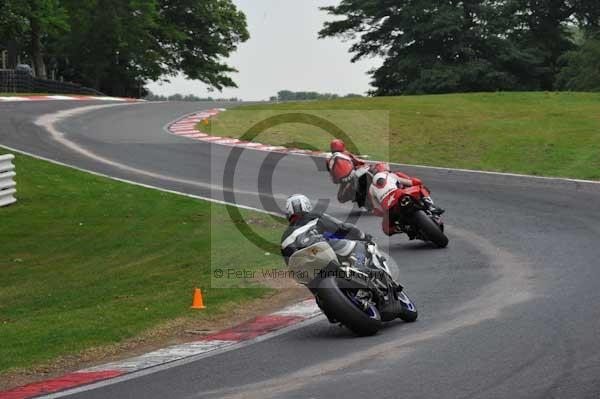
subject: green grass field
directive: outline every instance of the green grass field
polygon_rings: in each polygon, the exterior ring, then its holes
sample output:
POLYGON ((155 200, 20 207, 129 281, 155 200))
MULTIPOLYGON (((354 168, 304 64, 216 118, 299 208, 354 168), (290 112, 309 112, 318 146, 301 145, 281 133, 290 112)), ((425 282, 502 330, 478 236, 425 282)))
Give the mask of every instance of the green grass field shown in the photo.
MULTIPOLYGON (((253 125, 276 113, 309 113, 328 119, 350 136, 361 154, 367 154, 373 159, 385 159, 393 162, 539 175, 594 179, 600 179, 600 94, 574 93, 540 93, 488 93, 346 99, 320 102, 289 103, 245 106, 221 114, 210 123, 211 133, 224 136, 239 137, 253 125)), ((320 128, 296 123, 269 128, 254 140, 261 142, 282 145, 294 145, 302 147, 307 143, 325 151, 332 136, 320 128)))
MULTIPOLYGON (((239 220, 231 221, 223 206, 118 182, 19 155, 16 159, 18 203, 0 210, 0 374, 14 368, 27 368, 87 349, 120 342, 174 319, 187 318, 197 321, 227 317, 228 311, 252 300, 273 294, 273 289, 264 288, 253 282, 242 282, 253 288, 241 289, 212 288, 210 254, 225 254, 211 264, 226 267, 280 268, 283 264, 278 256, 267 256, 241 237, 234 226, 239 220), (207 309, 201 313, 189 310, 194 287, 202 287, 207 309)), ((266 215, 243 210, 243 216, 261 236, 277 241, 283 228, 278 221, 266 215)))

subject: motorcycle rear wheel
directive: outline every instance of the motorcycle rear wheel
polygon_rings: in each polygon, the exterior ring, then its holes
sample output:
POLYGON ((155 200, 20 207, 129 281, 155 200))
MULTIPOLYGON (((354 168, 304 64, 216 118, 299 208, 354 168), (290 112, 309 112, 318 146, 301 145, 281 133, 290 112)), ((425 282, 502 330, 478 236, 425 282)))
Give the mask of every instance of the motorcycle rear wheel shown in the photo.
POLYGON ((416 225, 426 239, 430 241, 440 248, 444 248, 448 246, 449 241, 447 237, 444 233, 441 227, 436 224, 424 211, 420 210, 414 213, 414 220, 416 225))
POLYGON ((319 285, 318 292, 320 303, 325 313, 331 316, 336 320, 359 336, 368 336, 376 334, 382 325, 380 313, 375 306, 371 306, 365 311, 361 310, 356 303, 351 300, 348 294, 341 289, 336 277, 329 277, 322 280, 319 285))

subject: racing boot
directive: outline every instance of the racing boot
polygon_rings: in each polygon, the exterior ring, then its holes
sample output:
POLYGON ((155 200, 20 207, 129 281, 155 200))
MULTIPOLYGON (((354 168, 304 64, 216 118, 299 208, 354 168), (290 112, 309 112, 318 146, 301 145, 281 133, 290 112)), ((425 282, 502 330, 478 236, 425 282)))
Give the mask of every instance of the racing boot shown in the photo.
POLYGON ((425 197, 424 200, 427 205, 428 209, 432 214, 436 216, 440 216, 445 213, 444 209, 435 205, 431 197, 425 197))
POLYGON ((440 216, 445 213, 445 210, 443 208, 437 207, 433 205, 430 207, 430 211, 433 215, 440 216))

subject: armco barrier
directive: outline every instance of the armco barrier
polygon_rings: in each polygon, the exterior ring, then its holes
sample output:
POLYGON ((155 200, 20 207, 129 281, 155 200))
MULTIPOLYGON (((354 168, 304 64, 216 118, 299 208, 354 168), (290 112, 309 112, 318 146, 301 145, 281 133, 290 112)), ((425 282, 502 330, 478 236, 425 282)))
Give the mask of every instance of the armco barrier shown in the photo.
POLYGON ((16 183, 14 180, 16 174, 14 170, 15 168, 12 162, 14 155, 10 154, 5 155, 0 155, 0 207, 2 207, 16 202, 17 201, 14 195, 16 194, 16 183))

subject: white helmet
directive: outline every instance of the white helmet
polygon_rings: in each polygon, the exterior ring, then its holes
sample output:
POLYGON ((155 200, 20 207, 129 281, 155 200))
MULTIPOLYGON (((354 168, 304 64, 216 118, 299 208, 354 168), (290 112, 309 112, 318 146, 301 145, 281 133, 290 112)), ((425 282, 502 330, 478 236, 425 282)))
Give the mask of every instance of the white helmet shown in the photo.
POLYGON ((290 219, 294 215, 303 213, 307 213, 312 211, 313 207, 309 199, 305 195, 299 194, 294 194, 287 199, 286 204, 286 210, 287 218, 290 219))

